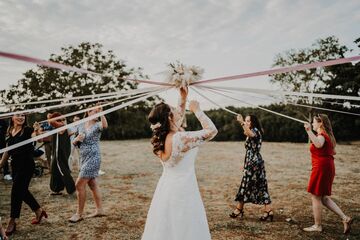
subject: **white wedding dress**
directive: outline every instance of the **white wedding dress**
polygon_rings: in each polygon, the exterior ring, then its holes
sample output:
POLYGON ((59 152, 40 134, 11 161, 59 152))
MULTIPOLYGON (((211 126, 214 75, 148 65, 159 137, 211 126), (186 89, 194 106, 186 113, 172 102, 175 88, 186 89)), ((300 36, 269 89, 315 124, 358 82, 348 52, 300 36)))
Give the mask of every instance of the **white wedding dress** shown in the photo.
POLYGON ((157 185, 148 214, 143 235, 141 240, 207 240, 211 239, 209 228, 203 203, 199 191, 195 170, 195 161, 198 151, 198 146, 206 141, 211 139, 217 134, 217 130, 215 126, 211 121, 201 110, 195 114, 201 123, 204 130, 188 132, 178 132, 173 135, 172 152, 170 158, 164 162, 162 160, 163 172, 157 185))

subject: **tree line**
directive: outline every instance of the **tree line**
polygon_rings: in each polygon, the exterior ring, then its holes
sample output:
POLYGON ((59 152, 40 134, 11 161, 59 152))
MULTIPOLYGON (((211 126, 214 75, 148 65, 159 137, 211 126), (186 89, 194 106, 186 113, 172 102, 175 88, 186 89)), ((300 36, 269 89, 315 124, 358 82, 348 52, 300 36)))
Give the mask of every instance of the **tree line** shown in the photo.
MULTIPOLYGON (((59 55, 51 55, 50 60, 61 63, 91 70, 105 75, 105 77, 94 76, 87 74, 80 74, 72 72, 64 72, 40 66, 24 73, 24 77, 8 89, 0 91, 2 102, 6 104, 60 98, 66 96, 70 97, 134 89, 138 87, 134 82, 126 81, 126 77, 139 78, 148 78, 142 72, 142 68, 130 68, 122 61, 117 58, 112 51, 104 51, 101 44, 93 44, 85 42, 75 46, 64 47, 59 55)), ((274 85, 283 90, 355 96, 360 96, 360 63, 348 63, 346 64, 287 73, 271 75, 270 80, 274 85)), ((289 104, 310 104, 314 106, 356 113, 360 113, 359 103, 355 101, 350 101, 327 99, 289 98, 283 103, 272 104, 262 107, 290 116, 308 121, 315 113, 324 113, 328 114, 332 122, 336 138, 341 141, 360 140, 360 117, 302 107, 289 104)), ((107 115, 109 127, 103 134, 103 139, 112 140, 147 138, 151 136, 147 115, 155 104, 163 100, 158 97, 154 97, 107 115)), ((288 66, 344 57, 353 50, 340 43, 339 39, 334 36, 317 40, 309 47, 301 49, 292 49, 279 54, 275 58, 273 67, 288 66)), ((246 107, 236 108, 228 105, 228 108, 243 115, 252 114, 256 115, 262 124, 264 131, 264 140, 269 141, 307 142, 307 138, 302 124, 253 107, 246 107)), ((223 141, 235 141, 244 139, 243 130, 237 122, 235 116, 221 109, 214 109, 206 112, 220 131, 214 140, 223 141)), ((195 130, 201 128, 194 115, 187 115, 188 130, 195 130)), ((64 113, 70 112, 87 107, 85 105, 62 108, 58 111, 64 113)), ((30 121, 41 120, 45 119, 45 113, 30 115, 30 121)), ((355 42, 360 50, 360 37, 355 42)), ((32 107, 42 107, 46 104, 39 104, 32 107)))

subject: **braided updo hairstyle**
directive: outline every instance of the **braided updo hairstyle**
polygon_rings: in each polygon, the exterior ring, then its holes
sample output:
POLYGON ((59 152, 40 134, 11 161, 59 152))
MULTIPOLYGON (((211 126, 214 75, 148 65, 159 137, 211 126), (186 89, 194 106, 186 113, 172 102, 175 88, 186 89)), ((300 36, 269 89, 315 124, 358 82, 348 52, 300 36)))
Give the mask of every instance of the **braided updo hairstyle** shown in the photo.
POLYGON ((170 122, 169 117, 172 118, 172 114, 171 109, 169 105, 164 103, 158 103, 152 110, 148 116, 148 118, 149 122, 153 125, 160 124, 160 126, 153 129, 152 132, 153 130, 151 141, 152 146, 153 144, 153 153, 158 156, 160 152, 164 151, 166 137, 170 130, 170 122))

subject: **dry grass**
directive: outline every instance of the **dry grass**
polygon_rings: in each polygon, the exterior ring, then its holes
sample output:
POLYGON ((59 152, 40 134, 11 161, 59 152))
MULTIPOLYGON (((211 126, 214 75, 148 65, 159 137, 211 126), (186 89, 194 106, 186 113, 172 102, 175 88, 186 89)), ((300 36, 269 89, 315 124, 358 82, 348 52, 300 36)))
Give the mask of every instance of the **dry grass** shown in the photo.
MULTIPOLYGON (((211 232, 213 239, 302 239, 346 239, 342 232, 342 224, 336 215, 327 210, 323 210, 323 233, 305 233, 301 229, 313 223, 310 198, 306 192, 306 188, 311 166, 307 144, 279 143, 264 143, 262 151, 266 164, 269 186, 275 212, 274 222, 261 223, 257 220, 263 209, 259 206, 248 204, 245 208, 245 218, 241 220, 231 220, 228 216, 235 204, 233 200, 240 182, 241 176, 240 168, 243 163, 244 150, 243 143, 237 142, 211 142, 201 148, 197 161, 197 173, 200 189, 206 209, 211 232), (290 224, 285 219, 290 217, 294 220, 290 224)), ((150 145, 147 140, 125 141, 102 142, 102 170, 106 171, 106 175, 99 178, 102 190, 104 206, 109 216, 95 219, 87 219, 77 224, 71 224, 66 221, 76 211, 76 198, 72 196, 49 196, 49 175, 32 180, 31 189, 36 197, 46 209, 49 215, 49 219, 38 226, 31 226, 30 221, 33 216, 29 208, 23 205, 21 218, 18 222, 18 230, 12 239, 140 239, 144 226, 147 212, 157 182, 163 169, 152 154, 150 145)), ((339 145, 337 149, 336 166, 337 173, 333 187, 333 198, 347 213, 359 218, 360 214, 360 181, 360 143, 356 142, 349 145, 339 145)), ((0 181, 0 213, 4 222, 9 213, 10 203, 9 197, 11 186, 0 181)), ((352 233, 348 239, 360 239, 360 219, 356 219, 352 233)), ((88 199, 86 207, 86 213, 91 213, 95 207, 88 191, 88 199)))

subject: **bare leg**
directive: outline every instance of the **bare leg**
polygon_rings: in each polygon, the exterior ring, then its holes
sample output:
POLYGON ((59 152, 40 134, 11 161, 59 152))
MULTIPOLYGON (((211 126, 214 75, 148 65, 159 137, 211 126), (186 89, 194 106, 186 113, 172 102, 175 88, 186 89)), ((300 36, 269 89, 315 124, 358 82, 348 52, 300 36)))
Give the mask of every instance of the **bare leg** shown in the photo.
POLYGON ((239 202, 236 207, 236 209, 232 212, 236 215, 240 214, 243 210, 244 206, 244 202, 239 202))
POLYGON ((272 211, 271 204, 265 204, 265 210, 264 208, 265 212, 269 212, 272 211))
POLYGON ((104 211, 102 207, 102 202, 101 195, 98 183, 97 182, 96 178, 89 180, 88 185, 90 188, 92 192, 96 207, 96 212, 88 216, 90 217, 105 216, 104 211))
POLYGON ((313 210, 314 218, 315 225, 320 226, 321 226, 321 222, 322 206, 322 200, 321 202, 322 197, 320 196, 312 195, 312 206, 313 210))
POLYGON ((237 205, 238 210, 239 209, 243 209, 244 207, 244 202, 239 202, 237 205))
POLYGON ((311 196, 314 219, 315 224, 314 225, 303 229, 304 231, 311 232, 321 232, 322 230, 321 222, 322 204, 322 196, 317 196, 312 194, 311 196))
POLYGON ((345 218, 347 217, 334 201, 328 196, 323 196, 321 200, 322 200, 322 204, 328 208, 328 209, 332 211, 336 214, 343 219, 347 219, 345 218))
POLYGON ((78 206, 76 214, 75 214, 68 220, 72 223, 76 223, 82 220, 83 220, 83 214, 86 198, 86 184, 88 183, 89 179, 83 178, 78 178, 76 182, 76 187, 78 203, 78 206))
POLYGON ((78 178, 76 182, 76 186, 78 201, 78 205, 77 214, 81 216, 82 216, 84 209, 86 198, 86 185, 89 181, 89 179, 82 178, 78 178))

